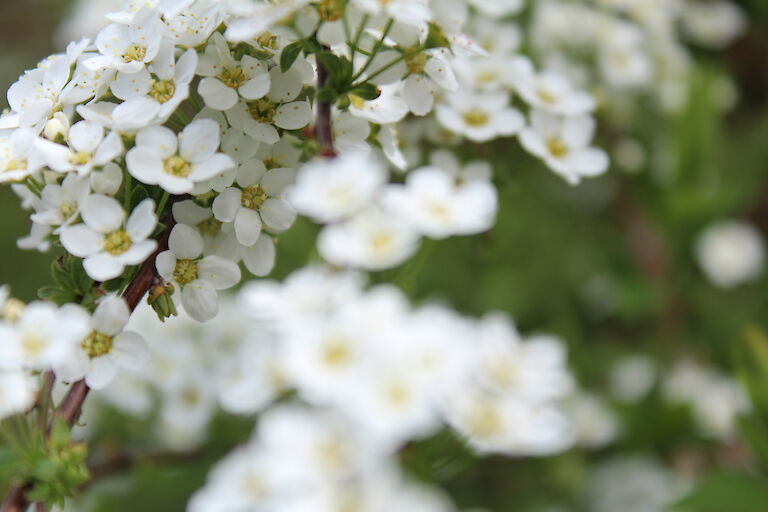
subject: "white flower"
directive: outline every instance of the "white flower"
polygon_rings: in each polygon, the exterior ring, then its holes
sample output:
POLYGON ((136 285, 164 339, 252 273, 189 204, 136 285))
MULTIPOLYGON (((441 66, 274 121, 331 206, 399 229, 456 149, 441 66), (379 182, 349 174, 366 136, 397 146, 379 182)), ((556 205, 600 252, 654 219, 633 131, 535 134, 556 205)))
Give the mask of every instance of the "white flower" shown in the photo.
POLYGON ((356 116, 378 124, 387 124, 396 123, 400 121, 408 114, 409 110, 408 104, 399 94, 400 84, 395 84, 391 85, 385 85, 380 87, 381 95, 374 100, 366 101, 354 95, 350 95, 351 102, 349 112, 356 116))
POLYGON ((522 0, 468 0, 469 3, 485 14, 492 18, 499 18, 514 14, 521 10, 524 4, 522 0))
POLYGON ((420 28, 425 27, 427 22, 433 17, 429 7, 429 0, 353 0, 352 4, 367 12, 392 18, 404 24, 420 28))
POLYGON ((253 39, 269 29, 277 22, 288 17, 308 4, 312 0, 282 0, 281 2, 275 3, 256 4, 250 3, 247 7, 243 6, 244 10, 238 9, 235 14, 242 16, 231 21, 228 25, 225 35, 229 41, 239 42, 253 39))
POLYGON ((689 37, 697 43, 711 48, 722 49, 743 33, 747 25, 747 18, 742 8, 730 1, 697 2, 688 0, 685 4, 684 16, 680 17, 685 31, 689 37))
POLYGON ((61 231, 61 242, 65 249, 76 257, 85 258, 84 267, 90 277, 98 281, 106 281, 120 276, 126 267, 140 264, 147 259, 157 246, 156 241, 149 239, 157 224, 154 201, 148 198, 138 205, 126 221, 126 213, 115 199, 102 195, 90 195, 81 204, 81 214, 84 224, 63 227, 61 231))
POLYGON ((316 159, 304 165, 297 175, 296 184, 288 192, 288 199, 300 214, 307 216, 319 223, 330 223, 351 216, 370 204, 382 187, 387 177, 387 170, 377 161, 368 157, 365 153, 354 152, 341 155, 334 159, 316 159))
POLYGON ((70 77, 70 61, 65 55, 58 55, 53 57, 36 69, 28 72, 9 88, 7 96, 9 105, 13 111, 18 114, 18 125, 25 127, 32 127, 48 120, 61 105, 60 96, 70 77))
POLYGON ((589 147, 595 128, 595 121, 587 116, 564 118, 536 110, 531 113, 531 127, 524 128, 519 135, 523 147, 532 154, 544 160, 548 167, 568 181, 572 185, 578 184, 583 177, 592 177, 600 175, 608 169, 609 161, 607 154, 600 149, 589 147))
POLYGON ((577 90, 568 79, 559 74, 547 71, 537 74, 530 63, 523 60, 518 60, 516 65, 518 70, 515 82, 517 92, 531 107, 566 116, 580 116, 592 112, 596 106, 594 98, 587 93, 577 90))
POLYGON ((103 166, 121 155, 124 149, 121 137, 114 131, 105 136, 103 126, 97 123, 89 121, 80 121, 70 128, 67 139, 68 146, 61 145, 44 139, 36 139, 35 145, 39 152, 43 155, 51 169, 58 172, 66 172, 75 171, 81 176, 90 173, 95 166, 103 166))
POLYGON ((404 223, 397 217, 376 207, 370 207, 345 222, 327 226, 318 237, 318 250, 325 260, 335 265, 343 267, 359 268, 367 270, 381 270, 398 266, 412 256, 418 248, 419 237, 413 229, 404 223))
POLYGON ((171 19, 165 20, 169 30, 168 36, 180 47, 194 49, 204 44, 223 21, 226 14, 221 3, 197 2, 171 19))
POLYGON ((270 91, 271 83, 271 76, 268 72, 266 63, 248 55, 244 55, 240 61, 235 60, 230 51, 229 46, 222 35, 217 32, 212 36, 205 53, 201 56, 196 73, 206 78, 201 79, 198 91, 209 108, 220 111, 228 110, 234 107, 240 97, 246 100, 256 100, 262 98, 270 91))
POLYGON ((7 139, 0 139, 0 183, 9 182, 19 182, 40 169, 45 165, 45 158, 36 150, 35 143, 37 138, 32 129, 21 128, 16 130, 7 139))
POLYGON ((370 151, 370 147, 367 142, 371 129, 368 121, 359 118, 348 112, 335 112, 332 118, 333 140, 336 151, 340 153, 345 153, 357 151, 364 153, 370 151))
POLYGON ((466 235, 479 233, 489 230, 495 221, 498 203, 496 190, 490 181, 482 180, 469 181, 457 185, 454 177, 440 168, 426 167, 410 172, 407 176, 405 185, 390 185, 385 194, 385 206, 420 234, 439 239, 454 235, 466 235))
POLYGON ((210 320, 218 314, 218 290, 227 289, 237 284, 241 277, 240 269, 234 262, 215 256, 208 256, 201 258, 203 250, 203 240, 199 232, 190 226, 179 224, 172 230, 169 241, 169 250, 157 255, 157 270, 164 279, 177 285, 176 293, 180 294, 182 306, 193 319, 202 322, 210 320))
POLYGON ((758 279, 763 273, 765 265, 765 244, 759 231, 751 225, 743 222, 735 221, 721 221, 707 228, 699 237, 696 243, 695 251, 699 265, 709 280, 715 285, 721 288, 731 288, 758 279))
POLYGON ((76 174, 68 174, 61 184, 49 184, 44 187, 39 200, 35 207, 36 212, 31 217, 31 221, 49 226, 63 226, 68 225, 75 221, 80 211, 80 206, 90 193, 90 183, 88 179, 80 177, 76 174))
POLYGON ((251 167, 243 165, 238 172, 237 183, 239 188, 229 187, 217 196, 213 203, 213 212, 218 221, 235 223, 235 232, 243 245, 252 246, 258 239, 263 226, 270 231, 279 233, 288 229, 294 222, 296 214, 290 205, 281 197, 286 187, 294 181, 294 173, 288 169, 275 169, 267 171, 263 165, 251 167))
POLYGON ((73 349, 88 332, 87 316, 73 315, 49 303, 33 302, 24 309, 18 321, 11 325, 0 323, 0 367, 7 369, 26 369, 43 371, 67 361, 72 357, 73 349))
POLYGON ((288 130, 296 130, 306 127, 313 119, 313 113, 308 101, 304 100, 295 101, 303 89, 303 78, 295 65, 292 69, 283 74, 278 66, 270 70, 271 87, 266 97, 251 101, 240 100, 230 109, 226 113, 227 119, 233 127, 243 131, 258 141, 268 144, 275 144, 280 138, 277 128, 288 130))
MULTIPOLYGON (((166 121, 176 110, 182 102, 188 98, 190 90, 190 84, 194 76, 197 63, 197 52, 189 50, 183 54, 176 60, 174 56, 174 46, 170 41, 164 40, 156 58, 150 66, 133 73, 120 72, 111 86, 112 93, 130 105, 139 103, 141 108, 154 110, 157 120, 161 123, 166 121)), ((122 108, 132 108, 127 105, 122 108)))
MULTIPOLYGON (((200 206, 191 200, 175 202, 172 208, 174 218, 178 224, 185 224, 196 228, 203 238, 204 244, 204 255, 216 255, 237 262, 241 261, 244 248, 237 239, 234 230, 234 225, 224 224, 215 218, 211 209, 200 206)), ((268 236, 263 238, 271 242, 268 236)))
POLYGON ((162 42, 165 26, 160 19, 156 10, 148 8, 142 8, 133 18, 129 25, 114 23, 106 27, 101 31, 96 39, 96 45, 101 55, 88 59, 84 64, 92 69, 107 68, 115 68, 119 71, 130 73, 137 72, 157 56, 162 42))
POLYGON ((105 298, 99 303, 90 320, 91 332, 82 338, 78 344, 75 359, 68 365, 57 367, 57 373, 67 380, 85 378, 86 384, 93 389, 103 389, 115 378, 119 367, 131 370, 140 370, 148 358, 148 350, 143 338, 137 333, 123 330, 130 317, 130 311, 124 299, 113 295, 105 298))
POLYGON ((437 49, 422 52, 407 59, 405 63, 409 76, 404 80, 402 92, 404 98, 413 114, 419 116, 424 116, 433 110, 435 92, 439 88, 449 91, 457 91, 459 85, 451 66, 443 56, 443 49, 437 49))
POLYGON ((437 118, 444 127, 453 132, 462 135, 475 142, 487 142, 501 136, 511 136, 518 132, 525 124, 524 118, 520 112, 509 106, 509 97, 507 93, 479 94, 469 94, 464 92, 450 95, 447 104, 440 104, 437 108, 437 118))
POLYGON ((38 385, 37 380, 26 371, 0 371, 0 420, 15 414, 24 413, 34 405, 38 392, 38 385))
POLYGON ((235 166, 231 156, 218 152, 220 137, 220 127, 215 121, 208 119, 199 119, 188 125, 178 136, 170 129, 160 126, 155 126, 143 129, 136 135, 136 146, 127 153, 126 160, 129 173, 143 183, 160 186, 172 194, 182 194, 192 192, 195 183, 207 180, 219 173, 235 166))

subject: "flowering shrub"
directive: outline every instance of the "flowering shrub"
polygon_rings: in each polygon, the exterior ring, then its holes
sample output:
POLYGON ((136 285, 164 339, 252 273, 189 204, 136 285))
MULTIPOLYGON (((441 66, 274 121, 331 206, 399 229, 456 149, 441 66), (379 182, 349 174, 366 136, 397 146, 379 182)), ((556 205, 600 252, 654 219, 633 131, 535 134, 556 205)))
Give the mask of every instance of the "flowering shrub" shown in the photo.
MULTIPOLYGON (((563 190, 607 173, 611 158, 595 139, 601 125, 624 132, 646 105, 659 116, 671 116, 686 106, 691 81, 686 37, 708 47, 725 47, 745 26, 742 12, 728 3, 536 1, 516 25, 523 1, 439 0, 152 0, 119 2, 87 26, 65 25, 78 39, 22 75, 8 90, 9 110, 0 117, 0 182, 12 186, 33 223, 20 248, 59 252, 52 266, 53 285, 41 289, 39 301, 24 305, 4 292, 0 302, 0 416, 4 419, 11 487, 2 510, 24 510, 29 503, 62 506, 89 480, 87 445, 92 423, 77 427, 93 402, 141 420, 157 444, 176 452, 199 450, 219 411, 258 420, 255 432, 213 461, 205 484, 191 495, 186 508, 193 512, 377 510, 451 511, 457 508, 440 487, 411 479, 407 453, 445 435, 456 453, 472 456, 546 457, 577 447, 597 449, 618 437, 618 420, 599 397, 583 390, 569 366, 566 343, 554 335, 522 335, 506 312, 472 316, 437 301, 416 301, 405 293, 410 277, 428 266, 428 251, 442 240, 480 235, 493 230, 505 201, 498 182, 516 170, 512 162, 494 166, 483 154, 492 143, 518 144, 542 172, 552 171, 563 190), (279 265, 296 224, 312 239, 312 254, 281 281, 264 279, 279 265)), ((735 434, 734 417, 751 410, 747 392, 729 378, 683 359, 662 385, 666 401, 690 405, 705 435, 728 440, 735 434), (689 392, 696 387, 721 398, 725 408, 689 392)), ((733 223, 711 228, 696 247, 704 272, 719 286, 730 287, 759 277, 765 250, 752 228, 733 223)), ((641 401, 656 384, 655 367, 643 358, 627 360, 614 371, 618 401, 641 401)), ((607 137, 622 168, 642 167, 643 151, 636 139, 607 137)), ((679 496, 688 483, 671 481, 659 507, 679 496)), ((640 459, 621 471, 654 472, 657 463, 640 459)))

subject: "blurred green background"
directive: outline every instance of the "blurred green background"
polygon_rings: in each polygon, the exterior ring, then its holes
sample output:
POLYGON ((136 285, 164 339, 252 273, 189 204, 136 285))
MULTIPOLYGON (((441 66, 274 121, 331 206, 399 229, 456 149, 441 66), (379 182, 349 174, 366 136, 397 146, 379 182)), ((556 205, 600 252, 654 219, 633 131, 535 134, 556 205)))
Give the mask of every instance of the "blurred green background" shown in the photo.
MULTIPOLYGON (((467 156, 487 158, 494 163, 502 206, 497 227, 488 235, 427 244, 416 264, 376 278, 393 278, 416 299, 444 299, 463 312, 477 316, 495 308, 510 312, 525 333, 533 329, 555 333, 567 340, 574 369, 585 389, 605 390, 610 368, 619 356, 634 353, 650 354, 665 365, 687 354, 747 380, 747 370, 738 364, 746 328, 762 330, 768 317, 768 288, 766 279, 725 292, 710 285, 696 266, 693 253, 694 240, 708 224, 724 218, 743 218, 755 223, 768 239, 768 1, 754 0, 740 3, 751 13, 750 32, 724 53, 700 52, 688 107, 668 120, 649 112, 634 125, 632 134, 649 149, 647 163, 640 173, 628 174, 614 168, 609 174, 573 189, 506 140, 487 147, 464 147, 467 156), (725 115, 715 104, 712 93, 717 77, 725 72, 735 79, 741 98, 738 108, 725 115)), ((691 424, 676 411, 662 408, 652 397, 634 408, 618 411, 626 430, 619 443, 601 452, 574 452, 541 461, 511 461, 498 458, 429 476, 441 480, 461 505, 484 506, 499 512, 529 510, 578 495, 594 461, 616 453, 654 453, 673 465, 691 449, 702 455, 706 473, 735 472, 759 477, 763 486, 768 457, 756 446, 767 443, 766 412, 759 405, 754 416, 758 440, 745 445, 738 443, 729 451, 693 434, 691 424)), ((0 85, 4 91, 19 74, 53 51, 54 26, 67 12, 69 0, 1 0, 0 5, 0 85)), ((15 240, 28 232, 29 222, 10 189, 0 189, 0 283, 10 284, 16 297, 32 301, 39 286, 49 284, 48 271, 52 256, 16 250, 15 240)), ((102 510, 179 510, 185 493, 202 484, 206 469, 203 459, 195 465, 182 464, 161 472, 139 468, 134 486, 115 491, 123 496, 151 496, 148 502, 109 500, 102 510)), ((280 239, 278 277, 306 263, 314 229, 302 222, 280 239)), ((739 508, 713 508, 701 503, 682 510, 723 512, 768 510, 768 500, 739 508)), ((602 133, 600 144, 609 149, 620 134, 602 133)), ((731 504, 745 488, 725 485, 731 504)), ((424 453, 451 451, 451 445, 424 446, 424 453)), ((412 461, 414 473, 431 471, 417 460, 412 461)), ((225 451, 227 446, 215 446, 213 453, 225 451)), ((228 439, 225 431, 212 439, 228 439)))

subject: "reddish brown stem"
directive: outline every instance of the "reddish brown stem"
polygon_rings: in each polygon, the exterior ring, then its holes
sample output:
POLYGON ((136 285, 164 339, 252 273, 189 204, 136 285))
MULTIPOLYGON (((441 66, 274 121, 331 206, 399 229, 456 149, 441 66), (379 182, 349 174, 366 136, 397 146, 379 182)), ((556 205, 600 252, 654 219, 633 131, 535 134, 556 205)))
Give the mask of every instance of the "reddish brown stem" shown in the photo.
MULTIPOLYGON (((168 249, 168 242, 171 231, 175 225, 174 219, 170 216, 165 220, 166 227, 158 239, 158 248, 141 266, 133 280, 122 294, 132 312, 136 309, 157 278, 157 273, 155 265, 157 256, 162 252, 168 249)), ((56 411, 56 417, 63 418, 71 427, 78 420, 84 403, 90 391, 84 380, 79 380, 72 385, 56 411)), ((24 496, 31 486, 28 483, 11 488, 0 506, 0 512, 25 512, 30 504, 24 496)), ((36 510, 41 510, 39 503, 36 510)))
MULTIPOLYGON (((334 159, 337 155, 334 145, 332 118, 332 104, 320 101, 317 101, 317 117, 315 131, 316 138, 320 144, 320 156, 334 159)), ((318 63, 318 91, 322 90, 326 84, 328 79, 328 73, 323 66, 318 63)))

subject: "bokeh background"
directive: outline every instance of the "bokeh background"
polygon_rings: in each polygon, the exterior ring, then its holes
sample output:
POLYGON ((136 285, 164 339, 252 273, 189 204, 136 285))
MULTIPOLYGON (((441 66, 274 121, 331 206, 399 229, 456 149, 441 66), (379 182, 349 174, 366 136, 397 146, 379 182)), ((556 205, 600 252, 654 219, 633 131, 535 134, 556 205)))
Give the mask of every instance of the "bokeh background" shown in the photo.
MULTIPOLYGON (((446 301, 461 311, 478 316, 495 308, 510 312, 524 332, 539 329, 559 335, 568 342, 573 368, 583 387, 595 393, 609 393, 613 367, 627 356, 644 355, 664 368, 683 358, 693 359, 758 389, 768 378, 753 367, 768 321, 768 281, 764 278, 727 291, 710 284, 697 265, 694 249, 697 238, 711 223, 727 218, 751 221, 768 239, 768 1, 740 1, 750 18, 749 30, 724 52, 697 50, 689 104, 678 113, 663 119, 650 110, 633 125, 631 135, 648 149, 640 166, 631 173, 615 165, 607 175, 572 189, 508 141, 464 150, 493 162, 502 205, 497 227, 485 236, 434 242, 424 248, 412 272, 397 272, 398 283, 414 298, 446 301), (723 74, 733 77, 740 103, 725 112, 717 100, 723 74)), ((699 434, 686 408, 663 404, 655 388, 638 403, 611 405, 622 427, 617 441, 600 450, 575 450, 550 459, 512 461, 499 458, 470 463, 454 455, 438 471, 425 460, 443 459, 458 449, 444 438, 414 449, 410 470, 440 481, 460 504, 497 511, 592 510, 582 499, 606 461, 628 456, 650 457, 695 479, 695 491, 676 511, 757 512, 768 510, 768 446, 767 411, 758 400, 752 413, 743 418, 741 434, 725 442, 699 434)), ((0 89, 5 91, 21 72, 56 50, 56 27, 69 11, 71 0, 0 0, 0 89)), ((208 464, 240 436, 217 424, 220 445, 195 461, 172 461, 136 469, 132 483, 105 490, 101 510, 180 510, 188 493, 202 484, 208 464)), ((8 188, 0 189, 0 282, 9 284, 19 299, 33 300, 39 287, 49 283, 51 256, 17 250, 16 239, 28 233, 29 220, 8 188)), ((312 227, 301 223, 281 238, 278 278, 303 264, 311 250, 312 227)), ((600 143, 610 151, 620 136, 607 130, 600 135, 600 143)))

